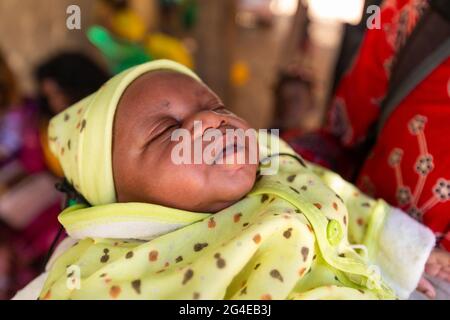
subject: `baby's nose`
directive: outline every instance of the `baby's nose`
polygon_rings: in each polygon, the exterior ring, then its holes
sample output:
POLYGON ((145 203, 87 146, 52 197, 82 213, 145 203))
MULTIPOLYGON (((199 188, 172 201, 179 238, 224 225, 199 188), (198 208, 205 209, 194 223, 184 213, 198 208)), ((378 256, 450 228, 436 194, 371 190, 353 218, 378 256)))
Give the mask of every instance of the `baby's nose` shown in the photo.
POLYGON ((208 110, 202 111, 197 113, 191 117, 187 122, 187 129, 190 130, 193 134, 194 139, 199 138, 198 135, 204 136, 203 135, 207 129, 217 129, 222 126, 227 124, 226 118, 222 115, 213 111, 208 110))

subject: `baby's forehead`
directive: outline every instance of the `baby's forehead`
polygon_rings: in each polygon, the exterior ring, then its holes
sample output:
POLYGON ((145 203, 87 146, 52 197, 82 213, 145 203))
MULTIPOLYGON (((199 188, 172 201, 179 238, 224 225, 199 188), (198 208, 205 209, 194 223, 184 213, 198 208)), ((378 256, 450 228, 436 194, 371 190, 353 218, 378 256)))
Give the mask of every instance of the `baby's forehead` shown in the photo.
POLYGON ((131 105, 146 104, 147 108, 153 105, 148 102, 156 102, 159 100, 168 100, 175 95, 179 96, 190 92, 186 90, 176 90, 181 86, 185 88, 189 87, 195 90, 201 90, 201 88, 195 89, 195 88, 200 86, 196 80, 183 74, 171 71, 161 70, 150 72, 139 77, 130 84, 124 92, 119 102, 120 107, 131 105))
POLYGON ((124 92, 119 102, 119 108, 125 108, 133 107, 133 109, 141 107, 145 107, 147 112, 151 109, 159 110, 160 104, 184 104, 186 101, 192 103, 197 102, 201 103, 209 100, 220 99, 207 86, 200 81, 188 75, 174 71, 168 70, 156 70, 142 75, 131 83, 124 92))
POLYGON ((136 79, 130 84, 125 92, 133 88, 148 90, 150 90, 153 88, 175 88, 178 83, 188 84, 200 86, 200 82, 193 78, 185 74, 170 70, 156 70, 154 71, 148 72, 142 75, 136 79))

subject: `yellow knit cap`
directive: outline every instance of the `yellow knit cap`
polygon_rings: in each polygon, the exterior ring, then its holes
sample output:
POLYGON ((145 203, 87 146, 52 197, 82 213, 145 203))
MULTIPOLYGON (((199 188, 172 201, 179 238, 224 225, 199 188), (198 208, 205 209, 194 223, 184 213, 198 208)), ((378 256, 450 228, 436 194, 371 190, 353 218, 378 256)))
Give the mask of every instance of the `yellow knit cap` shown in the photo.
POLYGON ((127 70, 112 78, 97 91, 53 118, 49 125, 49 142, 51 151, 58 159, 63 169, 66 179, 93 205, 109 204, 116 202, 116 197, 112 167, 112 142, 114 117, 119 100, 127 88, 135 79, 148 72, 159 70, 169 70, 181 73, 200 81, 197 75, 187 68, 177 63, 167 60, 156 60, 127 70))

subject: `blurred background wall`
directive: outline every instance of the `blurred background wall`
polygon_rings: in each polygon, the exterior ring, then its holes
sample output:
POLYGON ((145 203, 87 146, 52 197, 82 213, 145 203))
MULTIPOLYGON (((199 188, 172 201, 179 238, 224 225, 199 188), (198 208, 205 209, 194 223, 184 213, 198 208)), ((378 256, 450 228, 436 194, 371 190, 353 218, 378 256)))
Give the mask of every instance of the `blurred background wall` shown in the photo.
MULTIPOLYGON (((4 51, 6 58, 17 75, 21 80, 22 88, 28 92, 32 90, 33 86, 30 75, 31 69, 51 53, 61 49, 72 48, 78 48, 87 49, 88 43, 84 36, 83 31, 75 30, 68 30, 65 26, 67 17, 65 13, 68 6, 72 4, 76 4, 80 6, 83 12, 91 12, 94 2, 89 0, 42 0, 38 1, 30 0, 2 0, 0 3, 0 29, 1 35, 0 39, 1 49, 4 51)), ((83 27, 89 24, 91 15, 83 15, 82 21, 83 27)))
MULTIPOLYGON (((21 86, 26 93, 31 93, 34 89, 31 72, 36 65, 50 55, 61 50, 74 49, 84 51, 93 56, 101 63, 103 62, 89 43, 85 35, 87 26, 91 25, 95 19, 94 14, 95 1, 91 0, 0 0, 0 48, 4 53, 9 63, 21 81, 21 86), (82 30, 70 30, 66 28, 67 8, 71 5, 78 5, 81 10, 81 16, 82 30)), ((156 0, 132 0, 131 3, 146 23, 148 28, 156 28, 158 21, 156 11, 156 0)))
MULTIPOLYGON (((198 10, 194 28, 188 32, 176 28, 161 12, 162 3, 182 3, 177 0, 130 0, 131 5, 141 17, 149 31, 163 30, 185 42, 195 58, 196 70, 208 85, 219 94, 231 109, 258 128, 269 126, 273 112, 274 97, 273 93, 281 67, 296 59, 301 60, 302 68, 308 70, 313 75, 315 112, 311 115, 304 115, 310 129, 318 126, 332 86, 333 69, 338 53, 343 21, 357 20, 361 0, 345 0, 344 3, 353 3, 353 8, 345 8, 351 16, 342 18, 333 17, 333 0, 195 0, 198 10), (310 41, 307 49, 299 50, 301 34, 308 34, 310 41), (305 18, 307 6, 312 8, 308 25, 298 22, 300 15, 305 18), (300 50, 304 56, 298 57, 300 50), (301 7, 297 10, 299 2, 301 7)), ((0 48, 19 79, 22 88, 27 95, 35 90, 31 75, 33 68, 50 55, 63 49, 78 49, 90 55, 101 64, 105 63, 98 51, 87 41, 86 29, 95 22, 95 0, 1 0, 0 5, 0 48), (70 30, 66 29, 67 7, 73 4, 80 6, 82 17, 82 30, 70 30)))

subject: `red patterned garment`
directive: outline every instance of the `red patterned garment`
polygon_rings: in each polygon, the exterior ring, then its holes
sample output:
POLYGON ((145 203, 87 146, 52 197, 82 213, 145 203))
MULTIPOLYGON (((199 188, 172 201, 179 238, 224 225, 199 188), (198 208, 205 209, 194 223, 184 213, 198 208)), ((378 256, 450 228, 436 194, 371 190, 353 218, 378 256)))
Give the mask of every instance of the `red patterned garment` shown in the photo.
MULTIPOLYGON (((432 229, 438 238, 440 246, 450 252, 450 148, 448 144, 450 140, 450 58, 448 58, 402 101, 386 122, 374 148, 365 163, 357 180, 358 187, 370 195, 382 198, 403 210, 432 229)), ((386 94, 393 60, 397 51, 402 47, 428 3, 424 0, 386 0, 381 11, 382 29, 368 31, 356 60, 351 69, 340 84, 328 118, 326 131, 340 137, 342 146, 351 148, 365 139, 369 129, 376 121, 379 115, 381 102, 386 94)))

